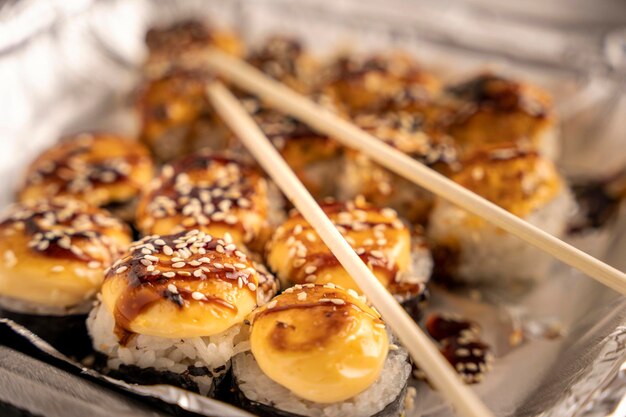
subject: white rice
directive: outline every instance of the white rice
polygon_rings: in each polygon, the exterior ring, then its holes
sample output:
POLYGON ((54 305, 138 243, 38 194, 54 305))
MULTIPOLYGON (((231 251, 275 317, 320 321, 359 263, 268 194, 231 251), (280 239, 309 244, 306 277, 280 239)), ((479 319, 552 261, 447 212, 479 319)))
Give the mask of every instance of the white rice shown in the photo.
POLYGON ((182 338, 167 338, 137 334, 130 338, 126 346, 119 345, 117 336, 114 332, 115 321, 113 316, 103 304, 97 303, 89 315, 87 322, 87 327, 93 343, 94 349, 108 356, 107 366, 111 369, 119 369, 120 365, 133 365, 143 368, 153 368, 158 371, 169 371, 179 374, 183 373, 191 366, 208 368, 213 372, 213 376, 189 376, 198 384, 201 394, 206 394, 211 388, 213 377, 220 376, 228 371, 231 357, 239 352, 234 348, 236 339, 240 332, 242 326, 234 326, 220 334, 206 337, 182 338))
POLYGON ((236 381, 241 392, 250 400, 298 415, 314 417, 369 417, 381 411, 401 394, 411 372, 411 367, 407 360, 407 351, 400 346, 397 350, 390 350, 382 372, 378 380, 366 390, 354 397, 344 402, 328 404, 319 404, 299 398, 286 388, 275 382, 265 375, 259 367, 251 352, 240 353, 233 360, 233 370, 236 381))
POLYGON ((268 210, 268 222, 273 231, 276 228, 286 220, 285 205, 285 200, 281 192, 273 181, 267 179, 267 188, 268 210))
POLYGON ((415 284, 422 283, 427 283, 430 279, 434 265, 432 255, 430 249, 425 244, 422 238, 415 237, 412 241, 411 256, 411 261, 407 270, 399 273, 397 278, 398 282, 415 284))
MULTIPOLYGON (((456 206, 440 199, 431 214, 429 223, 428 234, 432 247, 458 249, 458 262, 452 279, 471 284, 485 283, 495 285, 504 285, 520 281, 538 281, 546 279, 554 258, 516 237, 484 221, 477 225, 475 216, 456 206), (451 247, 451 242, 456 243, 451 247)), ((531 213, 525 220, 543 230, 558 237, 563 235, 570 214, 575 204, 569 190, 565 189, 544 206, 531 213)))

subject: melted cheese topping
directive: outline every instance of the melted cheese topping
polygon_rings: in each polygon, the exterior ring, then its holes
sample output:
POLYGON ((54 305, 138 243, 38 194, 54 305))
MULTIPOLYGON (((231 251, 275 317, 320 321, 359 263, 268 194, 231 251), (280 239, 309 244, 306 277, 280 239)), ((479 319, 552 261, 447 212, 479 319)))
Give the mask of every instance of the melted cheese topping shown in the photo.
POLYGON ((431 96, 439 91, 440 83, 435 77, 422 69, 418 64, 405 54, 399 53, 393 53, 385 56, 374 56, 365 58, 343 57, 339 58, 329 70, 329 89, 333 92, 354 111, 377 110, 398 106, 418 110, 427 107, 431 96), (405 103, 410 95, 410 104, 405 103))
POLYGON ((448 131, 458 142, 460 146, 469 151, 477 147, 487 144, 503 143, 521 140, 527 141, 536 147, 541 147, 545 132, 556 124, 556 118, 552 109, 552 103, 549 94, 535 86, 489 74, 483 74, 458 85, 448 87, 448 94, 442 96, 442 114, 445 118, 444 124, 448 125, 448 131))
POLYGON ((266 302, 277 290, 272 276, 258 270, 256 264, 237 248, 228 234, 223 238, 214 238, 206 233, 195 230, 171 236, 150 236, 134 244, 126 255, 112 266, 102 287, 102 301, 115 318, 118 332, 129 332, 164 337, 198 337, 218 334, 239 323, 260 303, 266 302))
POLYGON ((183 158, 171 165, 166 165, 143 195, 138 205, 137 224, 144 234, 157 234, 164 235, 192 229, 200 229, 214 236, 223 236, 228 231, 237 244, 247 244, 253 241, 264 241, 269 233, 267 183, 258 171, 233 159, 205 153, 198 153, 183 158))
POLYGON ((382 370, 389 347, 387 332, 376 311, 369 307, 354 293, 350 293, 331 284, 325 286, 308 284, 291 288, 254 313, 250 340, 252 352, 261 369, 271 379, 287 388, 301 398, 319 403, 331 403, 344 401, 362 392, 377 380, 382 370))
MULTIPOLYGON (((345 203, 325 203, 320 206, 346 239, 382 283, 388 287, 392 286, 398 273, 407 270, 411 254, 411 239, 409 230, 399 219, 394 210, 376 208, 361 201, 345 203)), ((312 228, 299 213, 293 213, 288 220, 277 229, 268 245, 267 261, 269 265, 277 274, 285 286, 295 283, 303 284, 308 282, 324 284, 330 282, 349 289, 359 290, 356 284, 312 228)))
POLYGON ((151 180, 153 173, 153 164, 148 152, 142 145, 129 139, 105 133, 82 134, 62 140, 39 156, 28 168, 24 184, 19 193, 20 202, 30 202, 60 196, 71 197, 98 206, 119 202, 126 202, 137 196, 142 188, 151 180))
POLYGON ((479 151, 472 154, 468 160, 464 162, 462 170, 452 176, 453 180, 459 184, 518 216, 523 217, 550 201, 563 188, 563 183, 553 163, 549 160, 540 156, 537 152, 526 150, 517 146, 504 146, 484 147, 479 151))
POLYGON ((105 270, 130 242, 130 232, 126 226, 106 213, 74 200, 56 199, 50 202, 14 206, 0 224, 0 295, 52 307, 67 308, 78 305, 92 297, 100 287, 105 270))

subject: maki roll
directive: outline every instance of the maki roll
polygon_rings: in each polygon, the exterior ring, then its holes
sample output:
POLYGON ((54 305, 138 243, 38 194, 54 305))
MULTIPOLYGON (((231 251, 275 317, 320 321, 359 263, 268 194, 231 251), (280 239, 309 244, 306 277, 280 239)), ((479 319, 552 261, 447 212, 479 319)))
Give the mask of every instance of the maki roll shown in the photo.
POLYGON ((214 28, 196 20, 186 20, 167 27, 155 28, 148 31, 146 38, 148 53, 144 78, 136 93, 136 109, 140 126, 140 138, 153 153, 158 160, 165 162, 207 146, 216 149, 225 146, 227 130, 215 114, 206 98, 205 89, 206 83, 212 78, 209 72, 200 66, 189 67, 180 65, 178 61, 183 54, 187 57, 200 55, 210 47, 215 47, 235 56, 244 56, 244 48, 240 39, 232 33, 214 28))
POLYGON ((269 76, 281 82, 291 88, 301 93, 306 94, 310 93, 316 86, 318 80, 316 75, 319 71, 319 65, 313 57, 306 52, 304 47, 298 40, 283 36, 272 36, 265 41, 260 47, 254 50, 247 56, 246 60, 252 65, 269 76))
MULTIPOLYGON (((326 135, 316 131, 298 120, 273 109, 255 97, 240 92, 241 99, 246 109, 253 117, 258 125, 313 196, 318 199, 335 195, 337 177, 340 173, 342 150, 338 143, 326 135)), ((345 111, 335 97, 319 90, 319 65, 304 49, 301 43, 293 39, 279 36, 269 38, 260 48, 253 51, 248 58, 248 62, 269 76, 302 93, 330 111, 343 115, 345 111)), ((236 137, 231 136, 231 148, 235 153, 243 155, 248 160, 254 161, 245 148, 236 137)))
MULTIPOLYGON (((420 314, 420 306, 426 297, 426 284, 430 277, 433 265, 431 255, 424 238, 417 228, 412 235, 407 225, 400 220, 393 209, 376 207, 367 203, 362 199, 347 202, 322 202, 321 207, 355 251, 383 285, 418 319, 420 314)), ((359 292, 359 288, 311 226, 300 214, 294 211, 284 223, 277 228, 268 244, 267 253, 268 266, 274 271, 285 288, 295 284, 313 283, 322 284, 331 283, 359 292)))
MULTIPOLYGON (((552 258, 533 246, 476 216, 442 199, 438 199, 430 217, 428 233, 435 261, 435 273, 438 279, 470 283, 485 283, 505 285, 515 281, 537 281, 545 278, 552 263, 552 258)), ((478 150, 463 162, 463 168, 452 176, 452 180, 545 231, 558 237, 564 233, 569 216, 574 207, 570 191, 551 161, 541 156, 537 151, 514 145, 499 145, 478 150)))
POLYGON ((489 73, 485 73, 456 85, 447 86, 439 101, 441 106, 440 121, 450 135, 458 141, 460 147, 468 152, 485 145, 518 142, 537 149, 543 156, 554 160, 558 155, 558 146, 557 123, 549 94, 538 87, 522 82, 489 73))
MULTIPOLYGON (((343 149, 337 142, 327 135, 320 133, 294 118, 281 113, 263 105, 255 98, 248 98, 243 101, 246 108, 261 129, 312 195, 317 199, 334 196, 337 188, 337 179, 341 174, 341 170, 343 158, 343 149)), ((335 102, 329 97, 322 94, 317 94, 310 97, 321 105, 332 111, 342 114, 335 102)), ((251 162, 254 161, 245 148, 234 136, 232 142, 232 150, 251 162)))
POLYGON ((405 392, 411 369, 405 349, 392 344, 388 330, 377 312, 351 290, 346 291, 332 284, 320 285, 307 284, 290 288, 251 315, 250 323, 250 339, 244 348, 250 350, 239 354, 233 360, 233 374, 240 405, 260 416, 360 417, 373 416, 402 416, 405 392))
POLYGON ((261 248, 269 237, 272 225, 282 221, 282 197, 273 184, 266 180, 256 168, 230 156, 206 152, 201 152, 181 158, 170 165, 164 166, 160 174, 146 189, 138 206, 137 223, 139 230, 146 235, 177 233, 184 230, 199 229, 214 236, 223 236, 228 232, 237 244, 244 245, 249 249, 261 248))
POLYGON ((18 196, 21 202, 28 202, 60 196, 80 200, 95 206, 107 208, 119 217, 129 222, 133 220, 137 198, 142 188, 153 178, 153 163, 149 153, 140 143, 121 136, 109 133, 83 133, 64 138, 57 144, 48 149, 36 158, 29 166, 18 196))
POLYGON ((400 108, 416 112, 429 108, 433 97, 440 91, 440 82, 433 75, 426 71, 416 62, 406 54, 396 52, 365 57, 353 56, 341 56, 332 63, 326 70, 323 80, 326 89, 348 107, 353 113, 377 111, 400 108))
POLYGON ((234 56, 243 56, 245 52, 245 47, 241 39, 234 33, 225 29, 217 28, 199 20, 189 19, 174 23, 168 26, 154 27, 147 31, 145 38, 145 43, 148 50, 147 64, 171 61, 172 65, 176 65, 177 61, 183 54, 187 55, 196 53, 200 54, 209 47, 215 47, 234 56))
POLYGON ((131 242, 130 231, 127 226, 104 211, 76 200, 57 198, 52 200, 33 203, 16 204, 0 219, 0 305, 3 315, 27 327, 57 347, 69 347, 72 354, 85 353, 82 336, 86 337, 84 319, 101 284, 104 271, 131 242))
POLYGON ((265 304, 275 293, 277 288, 273 277, 261 269, 233 244, 228 234, 223 238, 214 238, 198 229, 173 235, 164 236, 152 235, 134 243, 126 254, 114 264, 106 274, 99 302, 90 313, 87 324, 95 350, 107 356, 105 371, 111 375, 131 382, 147 384, 168 383, 209 395, 229 368, 240 326, 246 316, 258 305, 265 304))
MULTIPOLYGON (((433 194, 398 175, 382 167, 357 150, 346 150, 343 174, 340 181, 340 198, 347 199, 361 195, 376 205, 392 207, 412 223, 425 224, 434 203, 435 198, 433 194)), ((353 117, 354 124, 403 153, 445 175, 449 175, 459 167, 457 144, 450 136, 429 127, 421 114, 403 110, 372 113, 361 113, 353 117)))

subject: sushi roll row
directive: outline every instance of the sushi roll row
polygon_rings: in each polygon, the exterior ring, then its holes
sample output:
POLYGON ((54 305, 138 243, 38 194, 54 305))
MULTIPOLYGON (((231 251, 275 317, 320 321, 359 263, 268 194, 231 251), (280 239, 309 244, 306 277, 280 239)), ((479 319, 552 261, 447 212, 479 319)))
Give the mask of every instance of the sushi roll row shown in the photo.
MULTIPOLYGON (((136 384, 170 384, 206 395, 215 395, 218 388, 232 388, 238 404, 259 415, 304 416, 401 416, 411 365, 406 352, 313 229, 295 209, 287 212, 288 204, 218 117, 205 99, 205 86, 211 75, 205 69, 180 65, 178 58, 216 47, 246 60, 268 75, 333 111, 393 147, 432 168, 466 188, 556 236, 563 235, 574 204, 567 185, 554 166, 556 120, 546 93, 532 86, 486 73, 459 85, 446 85, 408 56, 398 52, 371 56, 342 55, 326 63, 312 58, 298 41, 279 36, 248 52, 236 35, 193 21, 151 30, 146 37, 148 56, 135 102, 141 126, 137 141, 106 132, 71 135, 44 152, 29 167, 16 204, 0 220, 0 304, 4 315, 33 321, 56 336, 77 333, 67 319, 80 322, 98 356, 96 367, 110 375, 136 384)), ((255 97, 237 92, 252 116, 313 195, 335 226, 384 287, 419 321, 426 303, 431 275, 445 283, 509 285, 517 281, 538 281, 549 276, 550 258, 512 236, 381 167, 357 150, 343 148, 336 140, 276 111, 255 97)), ((486 344, 462 333, 438 339, 443 353, 471 383, 480 382, 489 364, 486 344), (470 347, 470 357, 456 357, 470 347)))

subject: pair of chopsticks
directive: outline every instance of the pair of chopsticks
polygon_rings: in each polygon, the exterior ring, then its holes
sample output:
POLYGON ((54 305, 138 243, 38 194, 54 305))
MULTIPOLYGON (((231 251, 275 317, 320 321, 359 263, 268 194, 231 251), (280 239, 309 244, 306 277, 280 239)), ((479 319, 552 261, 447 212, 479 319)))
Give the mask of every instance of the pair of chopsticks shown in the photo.
MULTIPOLYGON (((513 215, 389 146, 351 124, 266 76, 243 61, 216 50, 212 50, 200 58, 201 63, 240 87, 253 93, 282 112, 297 118, 349 147, 356 148, 390 170, 521 238, 599 281, 622 294, 626 294, 626 275, 513 215)), ((463 417, 488 417, 493 415, 473 392, 464 385, 454 370, 433 344, 355 253, 260 129, 234 96, 220 82, 213 82, 207 88, 207 95, 218 113, 303 216, 314 228, 324 242, 378 310, 410 353, 412 358, 426 374, 430 381, 463 417)), ((193 57, 188 64, 198 65, 198 57, 193 57)))

